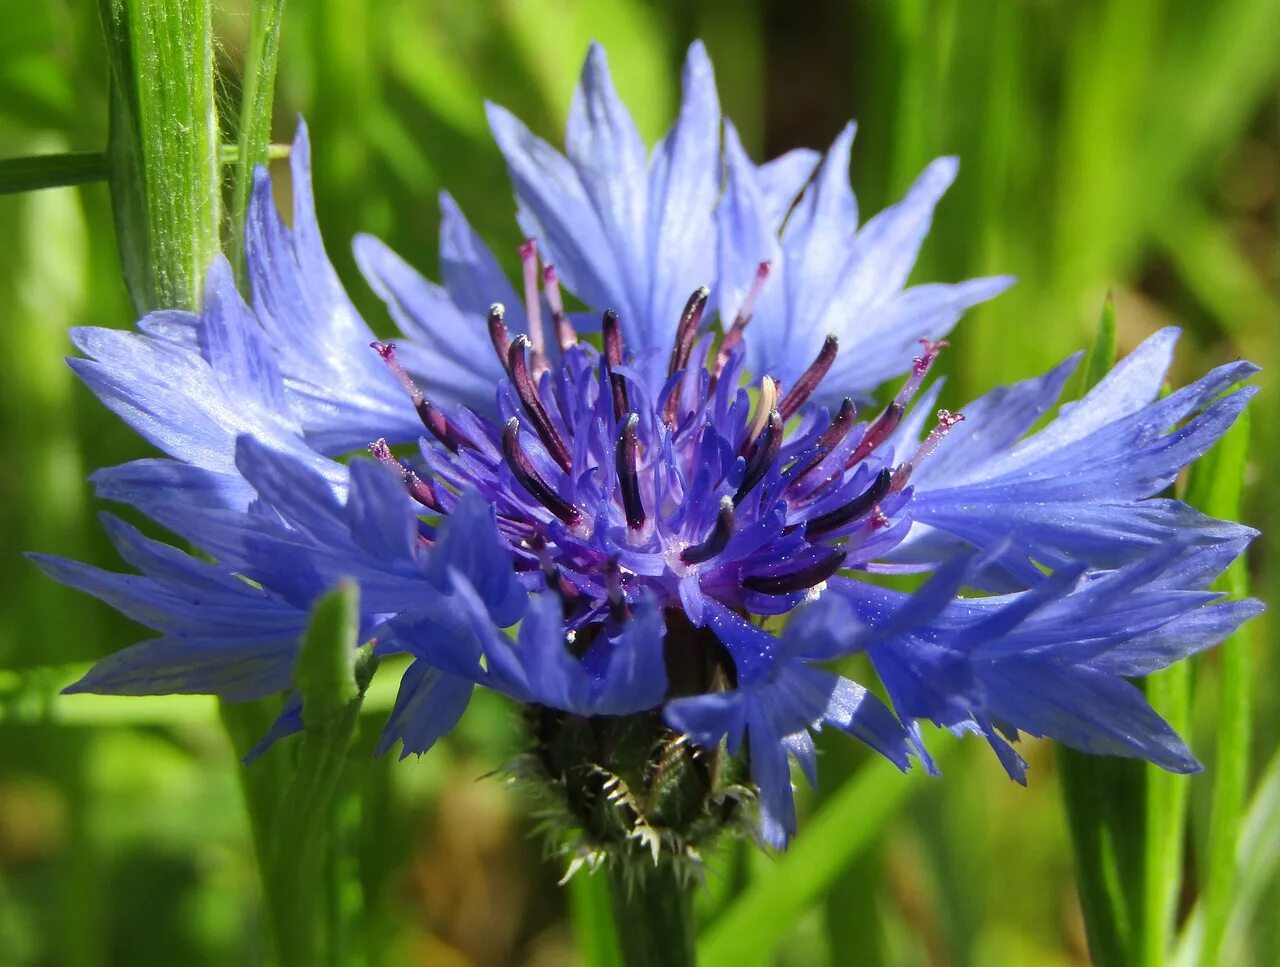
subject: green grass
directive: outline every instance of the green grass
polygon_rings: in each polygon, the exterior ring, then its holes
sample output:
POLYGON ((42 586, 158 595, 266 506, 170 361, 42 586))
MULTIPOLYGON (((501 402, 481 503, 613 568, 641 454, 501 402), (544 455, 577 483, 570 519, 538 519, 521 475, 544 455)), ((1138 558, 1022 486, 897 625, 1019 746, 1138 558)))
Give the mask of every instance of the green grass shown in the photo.
MULTIPOLYGON (((136 306, 191 303, 213 250, 235 251, 251 164, 279 155, 301 113, 312 129, 318 210, 330 251, 357 304, 379 332, 389 329, 385 313, 355 272, 347 241, 370 230, 434 275, 437 191, 448 188, 508 267, 520 238, 501 161, 486 135, 482 99, 502 102, 557 141, 586 42, 600 39, 645 137, 658 137, 674 111, 682 49, 697 35, 708 41, 726 107, 756 158, 804 143, 822 148, 850 114, 860 121, 853 171, 864 217, 896 198, 932 156, 959 154, 962 174, 939 210, 918 274, 923 281, 1009 271, 1019 285, 966 319, 951 342, 945 405, 955 406, 999 382, 1029 376, 1093 342, 1101 306, 1119 353, 1163 323, 1184 325, 1178 380, 1240 354, 1264 365, 1253 414, 1188 482, 1189 500, 1267 531, 1252 555, 1228 574, 1224 589, 1275 599, 1280 508, 1266 484, 1280 476, 1277 334, 1280 0, 1045 2, 866 0, 851 4, 678 4, 671 0, 578 0, 489 3, 225 0, 211 14, 191 0, 0 3, 0 466, 0 959, 17 964, 273 963, 255 857, 270 858, 265 823, 299 753, 325 759, 332 794, 305 814, 353 846, 347 866, 317 873, 327 908, 342 911, 341 963, 500 963, 615 962, 601 882, 579 876, 563 891, 541 858, 521 801, 489 772, 515 751, 512 710, 491 696, 476 700, 458 732, 422 760, 363 764, 395 677, 376 675, 360 716, 337 701, 347 756, 287 746, 249 767, 239 766, 214 702, 197 699, 114 700, 53 695, 75 669, 141 634, 106 608, 43 580, 18 552, 38 548, 117 567, 97 525, 88 472, 148 451, 78 385, 62 362, 72 325, 132 325, 136 306), (121 207, 109 205, 108 170, 121 207)), ((699 903, 705 964, 1075 964, 1087 959, 1058 764, 1045 746, 1030 745, 1031 788, 1013 786, 979 747, 943 737, 945 777, 904 776, 823 735, 822 790, 801 793, 801 835, 788 855, 772 858, 733 848, 714 858, 699 903)), ((1265 683, 1277 675, 1274 623, 1267 614, 1222 648, 1151 686, 1152 699, 1183 725, 1207 772, 1191 780, 1138 771, 1140 798, 1092 798, 1099 830, 1137 829, 1082 865, 1094 925, 1112 919, 1129 963, 1280 963, 1276 861, 1280 704, 1265 683)), ((222 710, 241 753, 276 709, 258 705, 222 710)), ((1082 381, 1097 379, 1101 347, 1082 368, 1082 381)))

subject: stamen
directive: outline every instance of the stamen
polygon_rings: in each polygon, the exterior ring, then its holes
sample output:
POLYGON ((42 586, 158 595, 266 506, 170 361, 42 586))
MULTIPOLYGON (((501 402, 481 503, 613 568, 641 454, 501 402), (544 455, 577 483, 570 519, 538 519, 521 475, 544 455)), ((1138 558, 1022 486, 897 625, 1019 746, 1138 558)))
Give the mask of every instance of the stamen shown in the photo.
POLYGON ((952 413, 944 408, 937 412, 938 423, 919 446, 913 456, 894 471, 891 492, 899 492, 904 488, 912 473, 937 447, 953 427, 965 419, 963 413, 952 413))
POLYGON ((778 382, 768 376, 764 376, 761 381, 760 394, 753 421, 743 442, 739 449, 739 455, 746 455, 751 449, 757 439, 765 428, 773 411, 776 407, 778 391, 778 382))
POLYGON ((710 293, 709 289, 704 286, 694 291, 690 297, 682 314, 678 325, 668 372, 668 377, 686 367, 710 293))
POLYGON ((526 353, 531 341, 524 335, 519 335, 512 341, 508 354, 508 370, 512 383, 537 434, 552 457, 567 474, 572 471, 572 459, 569 449, 552 422, 538 395, 528 368, 526 353))
POLYGON ((501 303, 493 303, 490 308, 487 320, 488 331, 496 354, 501 363, 505 368, 511 340, 504 322, 505 308, 501 303))
POLYGON ((503 451, 507 462, 519 483, 543 506, 558 518, 570 526, 574 526, 581 522, 582 515, 578 508, 553 491, 538 473, 521 446, 519 438, 520 422, 516 416, 507 421, 503 436, 503 451))
POLYGON ((641 497, 637 470, 638 446, 636 431, 639 421, 639 416, 633 412, 624 421, 616 448, 616 467, 624 510, 629 527, 634 530, 640 530, 646 522, 646 516, 641 497))
POLYGON ((606 362, 610 371, 610 381, 614 399, 615 419, 621 420, 629 408, 625 379, 612 370, 623 363, 623 345, 618 314, 613 309, 607 309, 603 316, 602 326, 603 344, 606 362))
POLYGON ((920 339, 923 349, 922 354, 914 358, 912 372, 893 401, 903 407, 912 399, 932 365, 942 350, 950 345, 944 340, 938 340, 920 339))
POLYGON ((767 426, 759 444, 748 460, 743 479, 733 499, 735 505, 740 502, 760 481, 777 458, 782 442, 784 426, 780 412, 775 408, 769 413, 767 426))
MULTIPOLYGON (((668 372, 668 376, 672 376, 687 366, 697 334, 699 326, 710 292, 705 286, 696 290, 689 299, 683 312, 678 326, 668 372)), ((679 383, 672 386, 664 405, 663 420, 669 427, 676 428, 682 387, 679 383)))
POLYGON ((905 411, 903 405, 894 400, 867 429, 862 439, 846 463, 847 468, 855 465, 863 460, 891 435, 900 423, 905 411))
POLYGON ((771 262, 765 260, 759 264, 752 284, 743 303, 722 342, 712 369, 713 380, 721 374, 730 356, 742 340, 745 328, 750 321, 759 298, 771 269, 771 262))
POLYGON ((817 445, 825 450, 830 451, 842 441, 852 427, 857 411, 853 400, 847 397, 843 401, 840 409, 828 428, 818 439, 817 445))
POLYGON ((533 368, 536 374, 545 368, 545 349, 542 325, 539 285, 538 258, 536 239, 528 238, 518 249, 522 264, 525 301, 529 335, 532 345, 533 368))
POLYGON ((687 547, 681 552, 680 557, 683 562, 690 565, 702 563, 715 557, 724 551, 735 530, 734 500, 726 496, 721 498, 717 515, 711 532, 705 540, 698 544, 687 547))
POLYGON ((375 341, 370 345, 380 356, 391 372, 410 396, 421 421, 437 440, 452 452, 456 452, 460 442, 466 442, 452 427, 446 416, 428 400, 399 361, 394 344, 375 341))
POLYGON ((381 463, 396 470, 401 476, 411 497, 421 505, 437 513, 443 513, 444 509, 431 486, 423 480, 416 472, 402 464, 391 452, 385 439, 380 439, 369 445, 370 452, 381 463))
POLYGON ((785 396, 779 406, 784 421, 790 418, 808 399, 832 366, 838 351, 838 340, 834 334, 828 334, 821 349, 811 366, 804 372, 785 396))
POLYGON ((867 514, 888 494, 892 481, 892 474, 888 468, 884 468, 878 474, 867 490, 844 506, 814 518, 807 522, 805 534, 808 538, 813 539, 838 528, 867 514))
POLYGON ((810 563, 791 572, 771 575, 750 575, 743 578, 743 586, 750 590, 771 595, 782 595, 811 588, 825 581, 838 571, 843 564, 846 556, 845 552, 831 548, 825 548, 823 553, 810 563))
POLYGON ((840 409, 827 428, 818 438, 815 444, 815 452, 805 467, 793 475, 790 486, 795 486, 819 466, 844 439, 852 427, 856 416, 856 407, 852 400, 846 397, 843 402, 840 409))
POLYGON ((577 334, 570 319, 565 311, 557 272, 553 264, 546 264, 543 269, 543 280, 546 297, 551 308, 558 342, 562 350, 566 351, 578 342, 577 334))

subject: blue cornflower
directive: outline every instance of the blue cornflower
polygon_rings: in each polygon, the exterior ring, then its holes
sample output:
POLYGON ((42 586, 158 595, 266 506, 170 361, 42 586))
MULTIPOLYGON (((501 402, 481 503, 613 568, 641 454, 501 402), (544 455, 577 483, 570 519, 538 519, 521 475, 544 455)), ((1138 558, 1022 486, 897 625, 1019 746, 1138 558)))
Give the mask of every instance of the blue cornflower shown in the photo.
MULTIPOLYGON (((697 43, 685 62, 683 107, 669 135, 649 154, 612 86, 602 50, 592 48, 569 117, 565 157, 497 106, 488 115, 513 181, 523 230, 521 297, 448 195, 441 197, 441 287, 426 280, 374 238, 356 239, 356 258, 405 338, 381 342, 353 309, 324 252, 313 211, 306 129, 293 145, 293 227, 276 214, 267 173, 258 172, 246 226, 251 305, 240 298, 224 260, 210 268, 201 312, 153 312, 133 332, 78 330, 73 367, 102 400, 166 454, 95 474, 100 495, 131 504, 211 558, 203 561, 108 521, 123 558, 143 573, 123 575, 41 556, 53 577, 97 595, 162 635, 103 660, 73 690, 124 693, 211 692, 239 700, 289 690, 299 637, 315 599, 349 576, 362 585, 360 639, 411 657, 380 746, 421 754, 455 725, 478 684, 527 706, 531 772, 552 786, 593 841, 609 841, 609 813, 623 836, 683 851, 733 815, 744 791, 758 795, 763 839, 782 846, 795 829, 789 763, 815 777, 814 730, 845 730, 906 770, 914 757, 932 770, 919 723, 984 735, 1014 779, 1026 769, 1011 743, 1023 731, 1092 752, 1142 757, 1177 772, 1198 768, 1193 756, 1128 681, 1215 643, 1258 609, 1256 602, 1219 603, 1207 587, 1254 535, 1158 495, 1233 422, 1253 391, 1231 388, 1255 370, 1234 362, 1161 399, 1176 332, 1159 332, 1037 432, 1077 361, 930 418, 942 384, 928 374, 963 310, 1005 289, 1005 278, 903 288, 956 162, 935 161, 901 202, 861 226, 847 176, 852 126, 821 159, 804 150, 756 167, 720 114, 710 63, 697 43), (857 653, 868 656, 891 703, 819 664, 857 653), (886 590, 867 578, 874 573, 932 572, 915 595, 886 590), (889 379, 898 381, 888 406, 873 407, 870 392, 889 379), (567 312, 562 283, 589 311, 567 312)), ((292 696, 268 740, 302 728, 299 699, 292 696)))

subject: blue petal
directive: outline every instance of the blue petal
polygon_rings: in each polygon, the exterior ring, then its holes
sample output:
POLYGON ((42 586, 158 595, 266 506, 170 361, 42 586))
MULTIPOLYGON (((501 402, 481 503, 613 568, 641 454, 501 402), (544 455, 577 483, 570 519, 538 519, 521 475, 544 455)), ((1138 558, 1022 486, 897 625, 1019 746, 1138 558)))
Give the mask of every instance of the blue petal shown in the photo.
POLYGON ((640 315, 625 298, 625 292, 615 286, 623 270, 573 166, 546 142, 534 136, 523 123, 498 105, 486 104, 487 115, 494 138, 503 154, 520 203, 520 223, 527 235, 536 237, 545 256, 554 263, 564 284, 590 307, 614 306, 626 321, 640 315))
POLYGON ((324 250, 315 215, 310 176, 310 147, 305 126, 300 123, 291 154, 293 228, 286 227, 275 208, 270 177, 261 166, 255 173, 246 222, 247 267, 252 284, 254 310, 284 376, 291 410, 312 445, 325 454, 346 453, 382 436, 398 440, 414 439, 419 423, 406 395, 369 345, 374 336, 351 304, 324 250))
POLYGON ((685 303, 694 290, 715 280, 715 224, 710 215, 716 204, 720 178, 720 110, 711 63, 700 41, 690 46, 683 73, 684 95, 677 123, 655 149, 649 181, 646 271, 650 279, 646 319, 635 321, 654 330, 636 340, 642 346, 669 346, 685 303))
POLYGON ((594 209, 605 237, 609 240, 622 272, 613 285, 625 294, 628 307, 638 314, 622 317, 625 325, 642 329, 648 322, 639 313, 648 307, 646 293, 641 287, 645 279, 646 241, 646 216, 648 201, 646 148, 628 112, 616 94, 608 69, 606 56, 599 44, 592 44, 570 107, 566 129, 566 152, 594 209))
POLYGON ((651 601, 643 600, 635 606, 631 617, 618 636, 608 643, 609 651, 603 677, 595 684, 591 704, 592 715, 624 715, 656 708, 664 699, 668 685, 663 654, 664 626, 660 609, 651 601))
POLYGON ((478 494, 468 492, 451 512, 441 527, 437 543, 427 558, 426 577, 435 586, 443 589, 451 586, 450 571, 463 574, 484 603, 494 622, 502 628, 514 624, 524 612, 529 596, 515 575, 510 552, 498 534, 494 509, 478 494))
POLYGON ((118 651, 99 661, 78 681, 64 690, 68 693, 84 693, 125 695, 212 694, 234 701, 257 699, 286 689, 291 684, 298 647, 298 636, 284 638, 233 642, 222 638, 166 638, 144 641, 118 651))
POLYGON ((455 726, 468 705, 474 686, 472 681, 447 674, 418 658, 404 672, 394 706, 378 743, 376 754, 382 756, 398 742, 402 743, 401 758, 427 752, 438 740, 455 726))

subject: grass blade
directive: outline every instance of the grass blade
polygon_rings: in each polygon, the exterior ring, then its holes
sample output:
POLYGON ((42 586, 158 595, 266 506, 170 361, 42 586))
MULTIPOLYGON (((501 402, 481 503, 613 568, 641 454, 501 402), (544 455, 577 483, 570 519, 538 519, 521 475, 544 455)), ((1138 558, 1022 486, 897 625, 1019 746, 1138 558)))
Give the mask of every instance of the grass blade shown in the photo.
POLYGON ((238 276, 242 273, 244 256, 243 241, 245 217, 255 166, 267 163, 270 142, 275 82, 278 60, 279 40, 284 0, 256 0, 251 9, 250 23, 238 133, 238 154, 232 206, 232 233, 229 246, 231 259, 238 276))
POLYGON ((699 962, 710 966, 768 961, 772 951, 813 903, 821 899, 832 882, 873 843, 876 836, 901 809, 908 798, 928 780, 918 771, 905 776, 890 762, 876 758, 838 789, 821 809, 811 816, 794 844, 765 875, 755 878, 742 894, 705 931, 698 946, 699 962))
MULTIPOLYGON (((1217 964, 1233 906, 1237 877, 1236 856, 1248 785, 1252 699, 1253 665, 1249 630, 1240 629, 1217 649, 1221 667, 1221 687, 1217 728, 1217 752, 1209 827, 1208 872, 1204 895, 1204 931, 1199 963, 1204 967, 1217 964)), ((1238 519, 1249 438, 1249 420, 1247 411, 1195 468, 1188 486, 1187 500, 1213 517, 1238 519)), ((1234 598, 1247 597, 1247 575, 1243 559, 1234 562, 1218 584, 1234 598)))

